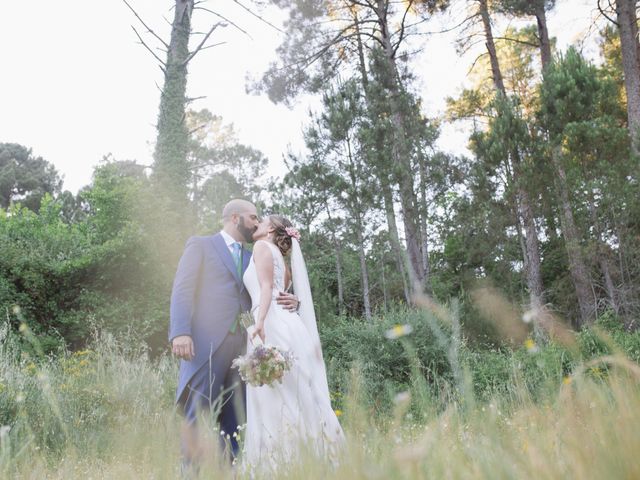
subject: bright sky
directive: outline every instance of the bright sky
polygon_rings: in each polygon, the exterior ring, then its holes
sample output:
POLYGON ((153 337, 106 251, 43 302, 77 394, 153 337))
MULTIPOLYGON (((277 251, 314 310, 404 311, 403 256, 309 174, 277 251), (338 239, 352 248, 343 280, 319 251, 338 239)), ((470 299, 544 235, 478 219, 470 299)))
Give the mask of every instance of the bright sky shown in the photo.
MULTIPOLYGON (((3 2, 0 24, 0 54, 4 67, 0 82, 0 142, 14 142, 33 148, 34 153, 53 163, 65 179, 65 188, 75 192, 90 182, 93 168, 109 152, 118 160, 134 159, 143 164, 151 164, 159 97, 158 85, 162 85, 162 73, 151 56, 138 42, 130 25, 140 26, 123 2, 116 0, 92 2, 76 0, 53 2, 49 0, 3 2)), ((251 34, 252 39, 229 26, 213 34, 212 39, 226 44, 200 52, 190 66, 188 90, 191 97, 207 96, 193 104, 193 108, 207 108, 235 125, 241 141, 263 151, 270 161, 269 175, 283 175, 282 156, 290 144, 295 151, 302 148, 301 134, 310 102, 301 98, 294 109, 272 104, 266 97, 247 94, 244 87, 247 74, 258 76, 275 56, 275 50, 281 40, 281 34, 253 18, 230 0, 203 4, 231 19, 251 34)), ((458 59, 453 42, 456 34, 441 34, 428 37, 423 51, 412 63, 420 77, 419 84, 427 114, 434 116, 444 112, 445 98, 460 91, 475 53, 458 59)), ((587 37, 587 52, 595 55, 594 35, 586 35, 595 15, 595 0, 558 0, 556 10, 549 15, 550 34, 557 37, 560 50, 587 37)), ((163 17, 172 20, 171 0, 129 0, 144 20, 168 42, 170 27, 163 17)), ((463 153, 468 137, 462 126, 444 125, 439 144, 443 150, 463 153)), ((216 18, 199 10, 194 15, 195 30, 205 30, 216 18)), ((157 45, 151 35, 144 37, 151 45, 157 45)), ((449 26, 458 23, 455 18, 448 20, 449 26)), ((441 26, 433 25, 428 30, 438 30, 441 26)))

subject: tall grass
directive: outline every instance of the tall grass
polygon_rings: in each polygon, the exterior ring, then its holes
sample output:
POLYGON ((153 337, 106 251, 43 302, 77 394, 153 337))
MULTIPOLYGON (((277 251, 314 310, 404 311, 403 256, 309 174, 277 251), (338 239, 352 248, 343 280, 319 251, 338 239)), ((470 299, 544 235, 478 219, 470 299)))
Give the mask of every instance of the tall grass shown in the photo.
MULTIPOLYGON (((399 346, 408 360, 407 382, 391 384, 381 397, 390 399, 381 407, 369 385, 368 366, 356 359, 344 374, 343 391, 334 393, 349 442, 337 469, 309 458, 278 473, 278 478, 306 479, 481 478, 640 478, 640 369, 603 333, 593 333, 600 343, 611 344, 611 354, 582 361, 573 359, 568 372, 562 356, 566 348, 551 344, 536 351, 467 353, 461 341, 441 331, 446 358, 457 364, 449 375, 426 377, 419 346, 411 340, 418 327, 409 335, 389 340, 380 335, 376 341, 399 346), (480 375, 484 386, 492 368, 500 372, 495 388, 474 388, 480 375), (533 383, 526 370, 530 361, 542 372, 533 383)), ((0 478, 179 478, 180 420, 172 405, 177 371, 175 360, 165 357, 151 361, 143 349, 126 347, 107 335, 97 336, 90 349, 48 358, 22 354, 15 338, 5 328, 0 345, 0 478)), ((204 463, 197 478, 229 478, 235 473, 216 457, 215 429, 204 429, 210 461, 204 463)), ((23 328, 24 339, 34 343, 27 328, 23 328)), ((442 328, 438 322, 428 328, 442 328)), ((247 475, 234 471, 240 479, 247 475)))

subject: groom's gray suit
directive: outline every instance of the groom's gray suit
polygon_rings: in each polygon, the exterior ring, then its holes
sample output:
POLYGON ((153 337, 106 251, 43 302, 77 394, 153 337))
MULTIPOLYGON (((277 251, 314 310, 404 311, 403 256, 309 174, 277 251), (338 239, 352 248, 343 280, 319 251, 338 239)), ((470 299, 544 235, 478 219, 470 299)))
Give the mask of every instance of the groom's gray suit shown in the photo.
MULTIPOLYGON (((191 335, 194 345, 195 355, 191 361, 181 360, 176 400, 184 410, 185 415, 191 423, 195 420, 196 409, 212 407, 222 389, 228 389, 239 381, 239 375, 229 368, 233 359, 244 352, 246 341, 244 330, 236 321, 238 314, 250 309, 251 301, 237 270, 235 262, 222 234, 218 233, 212 236, 192 237, 188 240, 176 272, 171 299, 169 340, 181 335, 191 335)), ((231 399, 224 397, 220 418, 221 428, 231 435, 237 428, 238 420, 244 419, 244 412, 236 411, 237 399, 231 399)), ((242 248, 242 273, 247 268, 251 255, 249 251, 242 248)), ((232 445, 235 451, 238 446, 232 438, 232 445)), ((238 390, 244 396, 244 386, 238 390)))

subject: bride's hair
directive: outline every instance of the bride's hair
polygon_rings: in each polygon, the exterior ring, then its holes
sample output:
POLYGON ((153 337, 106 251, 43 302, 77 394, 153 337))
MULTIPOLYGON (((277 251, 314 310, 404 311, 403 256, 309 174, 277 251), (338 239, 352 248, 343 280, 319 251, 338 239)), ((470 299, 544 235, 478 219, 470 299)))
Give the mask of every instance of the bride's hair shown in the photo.
POLYGON ((269 220, 274 229, 274 233, 273 240, 275 244, 279 249, 283 256, 286 256, 291 251, 292 245, 292 239, 286 229, 293 226, 289 220, 283 216, 279 215, 269 215, 269 220))

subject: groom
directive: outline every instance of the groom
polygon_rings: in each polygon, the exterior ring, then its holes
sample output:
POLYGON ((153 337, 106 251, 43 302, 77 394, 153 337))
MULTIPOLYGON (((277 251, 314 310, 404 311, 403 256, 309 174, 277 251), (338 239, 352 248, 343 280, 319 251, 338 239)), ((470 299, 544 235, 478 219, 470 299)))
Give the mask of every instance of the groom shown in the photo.
MULTIPOLYGON (((181 441, 184 460, 188 463, 197 462, 200 454, 196 422, 197 413, 202 410, 212 412, 225 435, 219 436, 224 451, 226 434, 234 456, 238 454, 238 444, 234 436, 239 424, 245 422, 244 387, 236 370, 230 368, 233 359, 244 353, 246 345, 245 332, 238 319, 240 313, 250 310, 251 300, 242 282, 242 276, 249 263, 251 252, 245 249, 243 243, 250 242, 260 220, 255 205, 245 200, 233 199, 223 208, 223 230, 212 236, 192 237, 188 240, 176 272, 171 299, 169 336, 173 354, 181 358, 176 400, 185 417, 181 441)), ((281 291, 277 302, 292 311, 298 307, 297 297, 281 291)))

